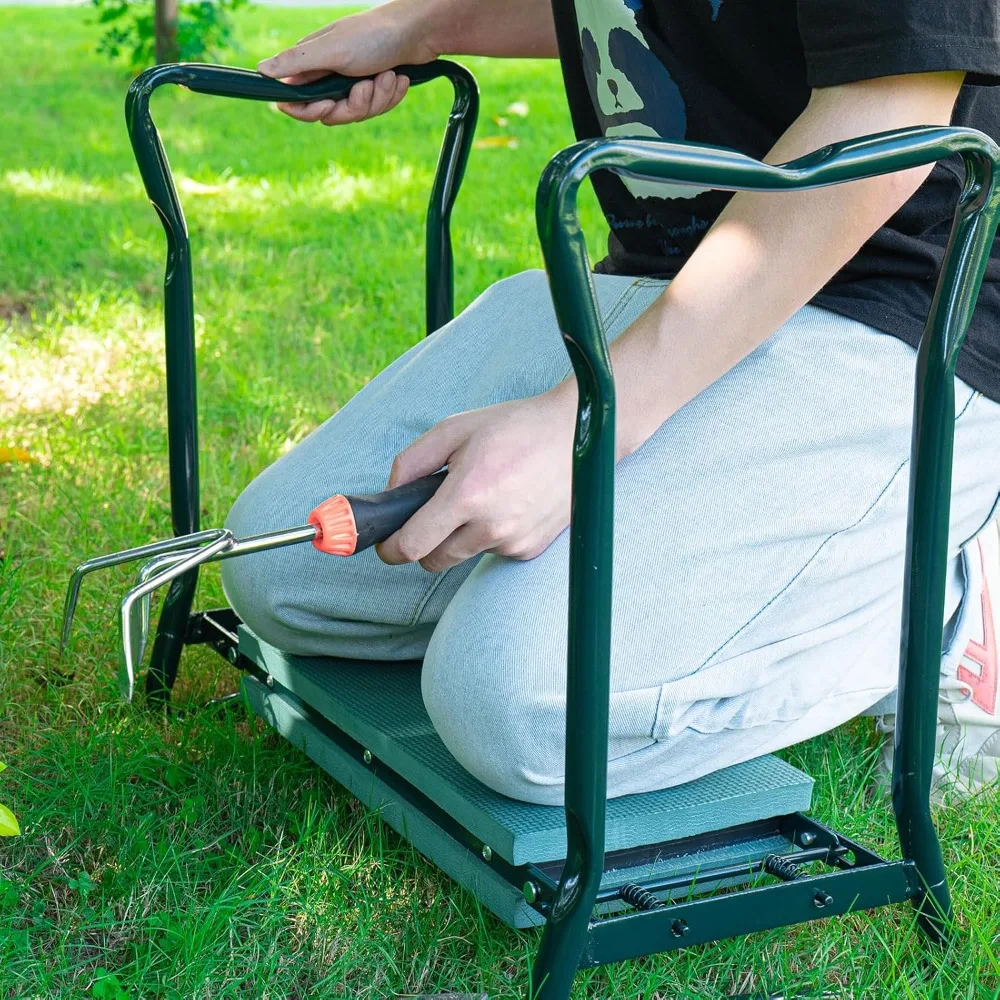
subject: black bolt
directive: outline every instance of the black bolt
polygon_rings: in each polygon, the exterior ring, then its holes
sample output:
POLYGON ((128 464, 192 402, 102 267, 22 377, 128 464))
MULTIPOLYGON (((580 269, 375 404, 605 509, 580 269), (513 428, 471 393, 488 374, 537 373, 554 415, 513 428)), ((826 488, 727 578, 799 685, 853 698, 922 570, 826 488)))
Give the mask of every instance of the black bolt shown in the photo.
POLYGON ((833 903, 833 897, 824 890, 820 890, 815 893, 813 900, 816 907, 821 909, 833 903))
POLYGON ((689 932, 689 928, 687 924, 684 920, 678 919, 673 922, 671 929, 674 936, 679 938, 686 936, 689 932))

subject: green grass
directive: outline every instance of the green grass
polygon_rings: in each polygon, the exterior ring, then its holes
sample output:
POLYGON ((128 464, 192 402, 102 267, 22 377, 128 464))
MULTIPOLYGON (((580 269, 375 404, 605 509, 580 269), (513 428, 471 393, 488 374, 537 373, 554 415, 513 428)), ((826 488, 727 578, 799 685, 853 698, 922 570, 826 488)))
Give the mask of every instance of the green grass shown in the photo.
MULTIPOLYGON (((83 558, 169 534, 160 314, 163 235, 140 189, 121 118, 127 78, 92 54, 97 33, 86 10, 0 8, 0 35, 7 41, 0 118, 0 444, 26 447, 38 462, 0 465, 0 756, 12 765, 0 780, 0 795, 23 819, 24 837, 0 842, 0 997, 115 997, 104 969, 130 998, 229 998, 380 997, 451 990, 517 997, 537 937, 508 931, 287 744, 240 716, 193 715, 171 723, 116 701, 114 611, 127 577, 109 572, 87 582, 70 658, 56 655, 60 604, 69 571, 83 558)), ((295 125, 264 106, 221 102, 178 91, 157 96, 154 109, 186 203, 194 253, 198 320, 204 524, 219 524, 242 486, 421 335, 421 216, 448 99, 445 83, 415 92, 401 111, 347 132, 295 125)), ((950 950, 928 953, 906 907, 729 941, 582 975, 577 997, 708 998, 784 988, 849 997, 1000 997, 1000 916, 996 903, 1000 848, 996 794, 939 814, 944 847, 953 878, 960 934, 950 950)), ((490 119, 514 100, 528 100, 532 113, 507 125, 521 146, 476 151, 455 220, 460 305, 501 276, 540 264, 532 217, 534 184, 548 156, 572 138, 555 65, 472 61, 484 91, 483 135, 500 131, 490 119)), ((870 727, 858 723, 788 754, 818 778, 816 815, 892 854, 891 809, 867 790, 875 752, 870 727)), ((253 10, 240 16, 245 65, 317 26, 324 13, 308 10, 253 10)), ((214 656, 194 649, 186 655, 176 701, 189 705, 232 688, 235 679, 214 656)), ((595 253, 603 236, 594 203, 587 201, 586 218, 595 253)), ((208 572, 200 593, 205 605, 221 599, 217 574, 208 572)))

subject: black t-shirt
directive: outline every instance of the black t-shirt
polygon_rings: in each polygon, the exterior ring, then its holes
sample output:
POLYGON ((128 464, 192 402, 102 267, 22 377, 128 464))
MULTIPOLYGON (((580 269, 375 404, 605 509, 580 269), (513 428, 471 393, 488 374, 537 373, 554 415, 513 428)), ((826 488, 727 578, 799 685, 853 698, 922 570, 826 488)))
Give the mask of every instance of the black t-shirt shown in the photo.
MULTIPOLYGON (((1000 139, 1000 70, 1000 3, 996 0, 574 0, 556 0, 556 20, 566 88, 578 138, 603 135, 654 136, 727 146, 761 159, 806 106, 811 90, 888 75, 958 69, 968 73, 953 114, 953 124, 974 127, 1000 139)), ((960 158, 939 162, 923 186, 865 245, 858 255, 815 297, 814 303, 916 344, 922 332, 965 173, 960 158)), ((732 195, 640 181, 601 171, 592 179, 610 228, 608 256, 596 269, 610 273, 674 276, 732 195)), ((1000 402, 1000 247, 996 244, 971 327, 958 364, 958 375, 975 388, 1000 402)))

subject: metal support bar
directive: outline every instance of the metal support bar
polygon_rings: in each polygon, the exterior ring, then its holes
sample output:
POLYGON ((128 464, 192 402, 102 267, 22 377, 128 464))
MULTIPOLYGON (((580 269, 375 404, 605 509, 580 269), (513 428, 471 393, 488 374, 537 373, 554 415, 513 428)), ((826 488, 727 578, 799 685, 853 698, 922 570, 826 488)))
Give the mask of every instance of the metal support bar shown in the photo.
POLYGON ((892 792, 898 832, 904 856, 915 860, 926 890, 918 902, 921 926, 935 941, 943 938, 952 911, 941 850, 930 813, 930 793, 936 749, 939 683, 948 559, 955 411, 955 367, 972 315, 997 229, 999 199, 997 146, 960 144, 967 175, 927 322, 919 346, 913 421, 902 626, 892 792))
MULTIPOLYGON (((594 171, 608 169, 627 176, 721 190, 786 191, 820 187, 916 167, 956 154, 962 156, 967 174, 933 304, 921 342, 917 375, 912 472, 894 800, 903 853, 914 861, 929 892, 920 903, 925 926, 935 929, 924 902, 928 895, 944 916, 949 907, 944 871, 928 803, 936 724, 938 672, 943 619, 954 415, 953 370, 982 281, 998 222, 1000 147, 986 135, 973 129, 921 127, 838 143, 783 165, 766 164, 734 151, 685 142, 606 138, 580 142, 556 154, 543 173, 536 198, 537 224, 558 322, 578 383, 578 408, 574 448, 570 555, 565 794, 569 853, 531 976, 535 1000, 566 1000, 588 939, 588 918, 599 890, 604 840, 610 654, 615 436, 615 385, 576 206, 579 187, 594 171)), ((808 879, 781 887, 794 894, 808 879)))
POLYGON ((866 869, 834 872, 647 910, 640 910, 591 922, 579 964, 586 968, 787 925, 801 923, 905 900, 919 893, 919 878, 913 861, 897 861, 866 869))
MULTIPOLYGON (((126 124, 136 160, 148 195, 159 216, 167 238, 164 295, 169 458, 172 523, 176 535, 198 531, 199 487, 193 288, 190 248, 186 223, 163 147, 149 111, 150 97, 158 87, 171 83, 202 93, 261 101, 304 101, 345 97, 357 79, 334 75, 300 86, 291 86, 247 70, 199 64, 176 64, 153 67, 138 76, 129 88, 125 103, 126 124)), ((436 171, 426 222, 427 258, 426 318, 428 334, 453 317, 452 253, 449 227, 451 214, 469 156, 478 112, 478 90, 472 74, 456 63, 440 60, 425 65, 398 67, 415 86, 444 76, 451 81, 455 95, 436 171)), ((147 679, 147 697, 154 702, 166 701, 175 681, 197 581, 197 568, 173 581, 161 613, 147 679)))

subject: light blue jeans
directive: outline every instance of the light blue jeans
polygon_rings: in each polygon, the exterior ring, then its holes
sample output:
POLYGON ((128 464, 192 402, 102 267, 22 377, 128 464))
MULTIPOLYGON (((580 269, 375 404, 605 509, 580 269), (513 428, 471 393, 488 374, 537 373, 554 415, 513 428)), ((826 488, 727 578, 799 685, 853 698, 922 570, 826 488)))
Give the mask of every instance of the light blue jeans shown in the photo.
MULTIPOLYGON (((681 410, 617 468, 609 794, 613 797, 677 784, 824 732, 855 716, 893 690, 897 672, 915 351, 894 337, 817 307, 805 307, 758 349, 681 410)), ((386 567, 372 551, 341 561, 301 545, 223 563, 224 588, 234 608, 261 637, 288 652, 382 660, 423 657, 422 689, 427 710, 445 745, 470 772, 505 795, 551 805, 563 799, 568 540, 565 531, 540 557, 523 563, 488 554, 435 576, 417 565, 386 567)), ((543 272, 527 272, 495 284, 449 325, 413 347, 311 435, 259 476, 236 502, 227 525, 240 535, 301 523, 312 507, 333 492, 376 492, 384 487, 393 456, 447 414, 544 392, 570 373, 543 272)), ((963 595, 959 551, 992 517, 1000 488, 1000 406, 958 382, 949 618, 963 595)), ((617 336, 662 292, 662 281, 596 275, 596 287, 609 337, 617 336)), ((683 357, 659 359, 666 380, 683 357)))

